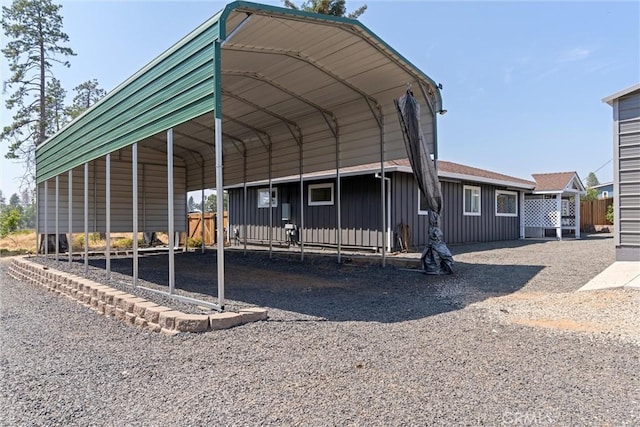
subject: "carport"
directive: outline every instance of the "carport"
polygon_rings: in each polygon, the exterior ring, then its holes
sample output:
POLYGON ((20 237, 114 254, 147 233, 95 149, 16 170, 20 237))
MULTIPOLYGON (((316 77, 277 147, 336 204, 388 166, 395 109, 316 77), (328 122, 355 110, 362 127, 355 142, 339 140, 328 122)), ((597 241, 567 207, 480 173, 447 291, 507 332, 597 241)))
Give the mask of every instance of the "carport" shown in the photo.
MULTIPOLYGON (((84 264, 88 270, 88 232, 106 233, 106 278, 110 278, 110 232, 167 231, 169 238, 169 296, 224 311, 223 197, 217 197, 217 270, 218 304, 212 304, 175 295, 175 231, 186 231, 186 192, 214 188, 220 196, 225 186, 265 180, 286 176, 299 175, 302 190, 304 174, 335 168, 337 174, 336 203, 340 207, 340 168, 379 162, 384 176, 384 162, 407 157, 393 100, 403 94, 409 84, 422 106, 421 123, 428 146, 437 157, 436 116, 443 109, 438 85, 358 21, 245 2, 231 3, 120 85, 89 110, 39 146, 36 151, 38 234, 84 233, 84 264)), ((138 241, 133 239, 133 286, 138 286, 138 241)), ((387 221, 384 196, 380 208, 384 225, 387 221)), ((385 194, 385 179, 380 179, 381 195, 385 194)), ((341 260, 340 232, 336 257, 341 260)), ((299 254, 304 258, 304 241, 299 254)), ((339 207, 336 221, 340 230, 339 207)))

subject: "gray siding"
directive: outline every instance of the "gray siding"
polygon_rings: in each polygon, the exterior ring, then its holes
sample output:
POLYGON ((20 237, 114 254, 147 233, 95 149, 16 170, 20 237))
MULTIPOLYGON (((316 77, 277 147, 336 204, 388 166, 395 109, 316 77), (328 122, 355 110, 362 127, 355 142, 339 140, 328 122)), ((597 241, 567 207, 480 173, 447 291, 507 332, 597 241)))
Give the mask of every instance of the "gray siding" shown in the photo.
MULTIPOLYGON (((370 176, 346 177, 342 179, 342 242, 343 246, 372 247, 380 248, 382 240, 380 229, 381 216, 380 201, 380 181, 370 176)), ((336 182, 333 180, 304 182, 304 218, 305 224, 301 236, 305 243, 329 245, 337 245, 336 232, 337 227, 336 202, 337 193, 334 185, 334 204, 326 206, 308 206, 308 184, 336 182)), ((287 222, 300 226, 301 222, 300 214, 299 182, 273 185, 278 192, 278 206, 273 208, 273 226, 272 230, 274 242, 284 242, 286 238, 284 226, 287 222), (282 221, 282 203, 289 203, 291 208, 291 217, 289 221, 282 221)), ((269 208, 258 208, 258 189, 267 188, 267 184, 255 187, 247 187, 247 238, 249 242, 267 243, 269 239, 269 208)), ((229 225, 231 229, 237 227, 244 238, 243 218, 243 188, 229 189, 229 225)))
MULTIPOLYGON (((457 243, 512 240, 519 238, 520 217, 504 217, 495 215, 495 191, 502 187, 473 183, 467 184, 481 187, 481 216, 463 216, 463 183, 442 182, 444 205, 441 222, 446 243, 457 243)), ((342 244, 346 246, 367 247, 380 247, 382 240, 381 225, 380 180, 371 175, 342 178, 342 244)), ((398 235, 401 223, 409 226, 411 248, 419 250, 427 243, 428 217, 418 213, 418 189, 413 175, 405 173, 392 173, 391 178, 391 212, 392 248, 398 249, 398 235)), ((308 183, 305 183, 305 227, 303 234, 306 243, 336 245, 336 205, 326 206, 307 206, 308 183)), ((281 218, 283 203, 291 203, 291 222, 299 226, 299 183, 274 185, 278 190, 278 206, 273 208, 273 241, 278 242, 285 241, 284 222, 281 218)), ((269 208, 257 208, 257 190, 266 186, 248 187, 247 196, 247 237, 250 242, 268 243, 269 208)), ((229 204, 230 228, 237 227, 243 236, 243 189, 229 189, 229 204)), ((334 180, 310 181, 310 183, 334 182, 334 180)))
MULTIPOLYGON (((616 147, 617 175, 614 179, 616 180, 618 201, 617 206, 617 219, 619 223, 619 247, 633 247, 636 259, 640 259, 640 92, 636 92, 620 98, 617 103, 617 112, 614 112, 614 117, 617 117, 617 139, 614 143, 616 147)), ((628 249, 625 253, 629 253, 628 249)))

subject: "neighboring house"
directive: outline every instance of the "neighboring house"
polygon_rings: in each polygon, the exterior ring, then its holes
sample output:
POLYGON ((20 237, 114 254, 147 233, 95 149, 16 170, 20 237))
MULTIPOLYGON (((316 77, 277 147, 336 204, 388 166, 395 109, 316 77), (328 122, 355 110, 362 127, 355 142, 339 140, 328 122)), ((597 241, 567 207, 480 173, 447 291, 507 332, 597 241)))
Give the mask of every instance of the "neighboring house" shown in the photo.
POLYGON ((572 235, 576 238, 580 238, 580 196, 586 194, 586 190, 576 172, 561 172, 559 173, 533 174, 535 182, 535 187, 531 193, 525 196, 525 214, 524 219, 525 237, 556 237, 560 239, 565 235, 572 235))
POLYGON ((614 183, 612 182, 608 182, 610 183, 605 183, 596 185, 592 187, 598 191, 597 196, 598 200, 599 199, 613 198, 615 193, 614 192, 614 183))
MULTIPOLYGON (((341 169, 341 243, 342 247, 379 249, 384 243, 389 251, 407 248, 418 249, 427 244, 428 217, 408 160, 385 162, 387 214, 387 241, 383 242, 381 227, 382 220, 380 170, 380 163, 341 169)), ((269 210, 269 187, 266 181, 247 184, 246 213, 243 207, 245 194, 242 186, 229 187, 229 204, 230 226, 239 230, 242 238, 246 235, 249 242, 266 244, 270 239, 277 243, 286 243, 292 229, 300 228, 305 245, 337 246, 337 221, 336 170, 304 175, 304 223, 301 227, 299 177, 295 176, 272 180, 271 216, 269 210)), ((441 215, 441 226, 446 243, 480 242, 518 239, 524 236, 523 217, 524 193, 534 190, 535 182, 445 161, 438 161, 438 170, 443 196, 443 209, 441 215)))
POLYGON ((616 249, 616 261, 640 261, 640 83, 602 99, 613 108, 614 181, 614 237, 614 242, 616 249))

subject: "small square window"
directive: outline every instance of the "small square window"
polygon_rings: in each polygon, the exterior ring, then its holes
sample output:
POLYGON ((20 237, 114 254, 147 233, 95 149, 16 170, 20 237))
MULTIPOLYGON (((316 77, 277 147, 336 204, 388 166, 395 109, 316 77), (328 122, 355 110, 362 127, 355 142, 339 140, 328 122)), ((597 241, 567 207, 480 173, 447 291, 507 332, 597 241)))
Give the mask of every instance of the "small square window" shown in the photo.
POLYGON ((481 215, 481 188, 476 186, 472 186, 464 185, 463 190, 463 195, 464 215, 479 216, 481 215))
MULTIPOLYGON (((262 188, 258 190, 258 208, 269 208, 269 188, 262 188)), ((271 197, 271 207, 277 207, 278 201, 278 195, 277 188, 272 188, 271 197)))
POLYGON ((334 187, 333 183, 327 183, 325 184, 312 184, 308 186, 308 205, 311 206, 334 205, 334 187))
POLYGON ((517 192, 498 190, 496 190, 496 208, 495 212, 496 216, 518 216, 518 201, 517 203, 518 196, 517 192))

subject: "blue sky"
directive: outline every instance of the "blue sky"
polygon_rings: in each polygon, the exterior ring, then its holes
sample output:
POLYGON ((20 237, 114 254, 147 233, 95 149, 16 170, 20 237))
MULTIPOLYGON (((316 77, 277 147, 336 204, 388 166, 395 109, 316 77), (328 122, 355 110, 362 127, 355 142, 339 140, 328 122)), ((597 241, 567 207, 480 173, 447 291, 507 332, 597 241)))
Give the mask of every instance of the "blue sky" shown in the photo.
MULTIPOLYGON (((346 6, 353 10, 365 2, 369 7, 359 20, 442 86, 443 104, 449 113, 439 119, 439 158, 527 179, 533 173, 577 171, 583 181, 591 170, 595 172, 601 182, 612 181, 612 143, 611 108, 600 99, 640 82, 640 1, 618 2, 508 2, 348 1, 346 6)), ((72 97, 71 90, 79 83, 95 77, 108 92, 222 8, 226 2, 62 1, 64 27, 78 56, 71 58, 72 68, 53 71, 72 97)), ((21 167, 5 159, 6 144, 0 147, 0 188, 7 197, 17 190, 21 167)), ((1 123, 8 124, 11 115, 5 111, 3 97, 1 123)), ((7 63, 2 57, 2 81, 7 77, 7 63)), ((281 5, 281 1, 266 1, 270 4, 281 5)))

